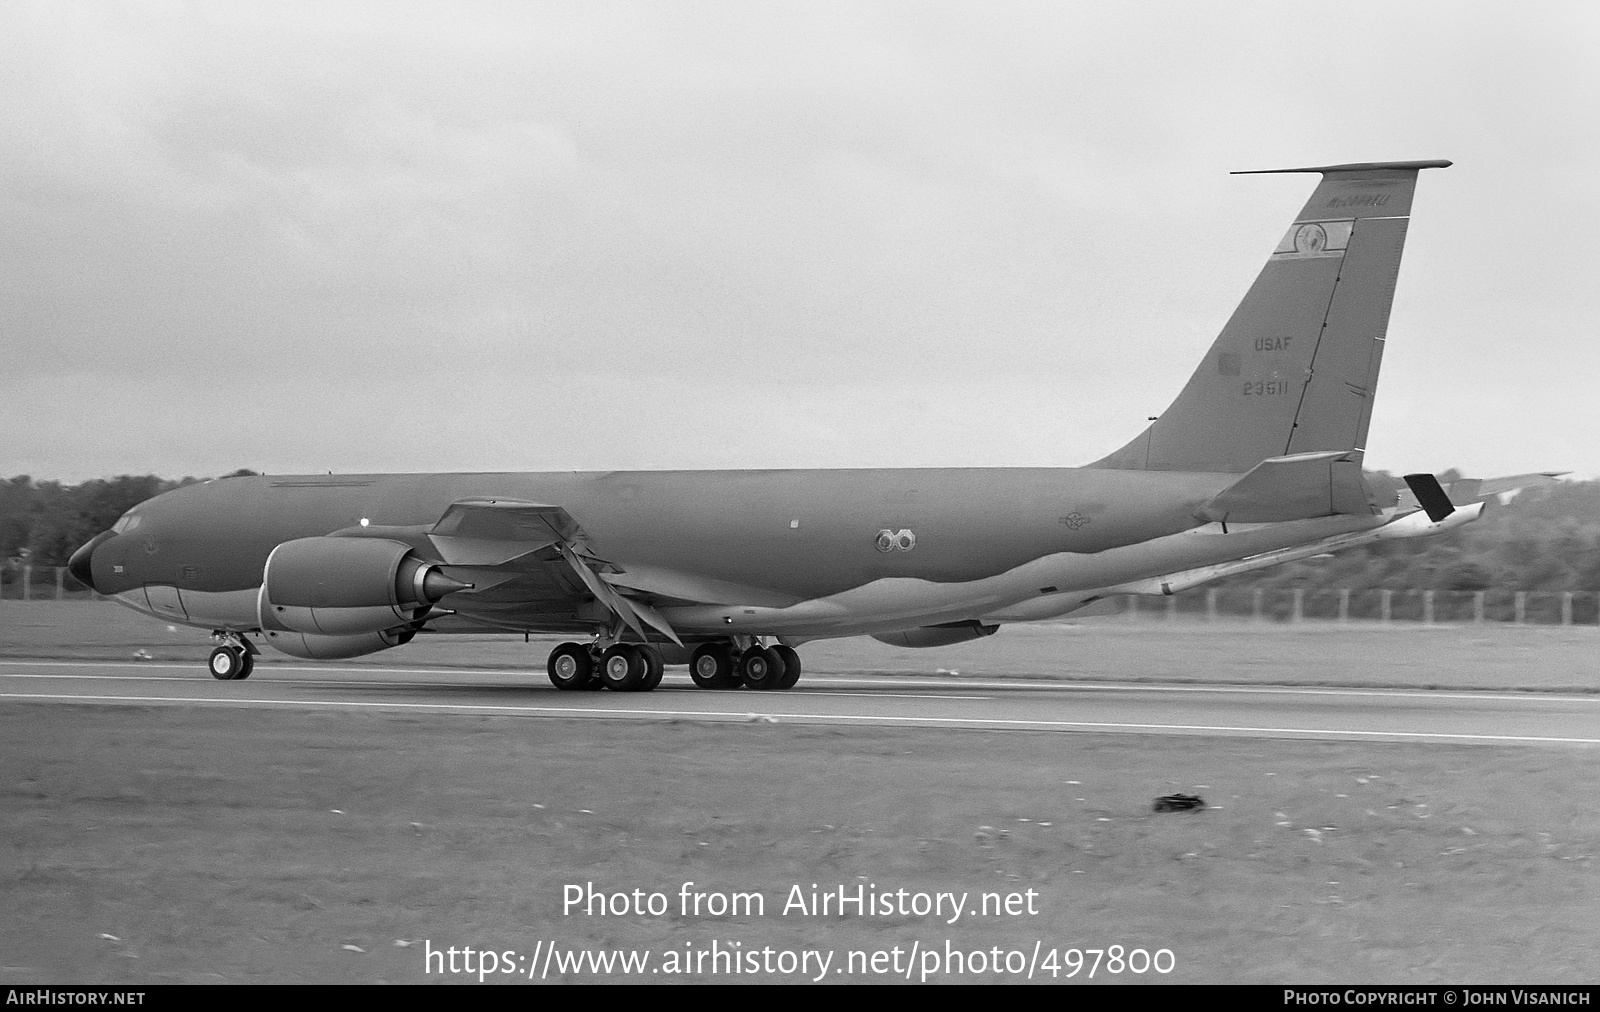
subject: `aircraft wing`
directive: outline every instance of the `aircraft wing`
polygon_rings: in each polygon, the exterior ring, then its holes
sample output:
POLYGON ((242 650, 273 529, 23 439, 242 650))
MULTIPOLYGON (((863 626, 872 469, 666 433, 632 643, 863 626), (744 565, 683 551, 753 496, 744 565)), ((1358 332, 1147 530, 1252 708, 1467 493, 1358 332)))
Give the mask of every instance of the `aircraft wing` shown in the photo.
POLYGON ((511 499, 477 498, 454 502, 426 535, 447 565, 491 570, 563 561, 589 593, 644 639, 646 624, 681 646, 681 640, 668 622, 647 601, 629 598, 601 577, 606 571, 623 568, 592 556, 587 535, 572 515, 560 506, 511 499))
POLYGON ((446 565, 499 566, 558 543, 572 544, 588 539, 573 517, 562 507, 507 499, 466 499, 452 504, 427 534, 446 565))
POLYGON ((761 606, 766 607, 786 607, 802 600, 799 596, 666 568, 629 564, 612 572, 601 572, 601 578, 613 586, 675 603, 761 606))

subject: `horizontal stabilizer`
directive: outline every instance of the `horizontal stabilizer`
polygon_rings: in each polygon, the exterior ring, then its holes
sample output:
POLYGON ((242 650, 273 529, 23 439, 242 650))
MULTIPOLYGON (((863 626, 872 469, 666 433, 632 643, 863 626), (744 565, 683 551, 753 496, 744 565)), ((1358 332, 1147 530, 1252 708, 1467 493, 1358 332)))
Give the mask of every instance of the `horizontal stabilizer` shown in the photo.
POLYGON ((1460 506, 1475 502, 1485 501, 1489 498, 1516 492, 1529 487, 1537 487, 1554 483, 1558 478, 1570 472, 1536 472, 1486 479, 1459 479, 1444 487, 1453 504, 1460 506))
POLYGON ((1449 160, 1434 159, 1406 161, 1350 163, 1322 166, 1257 170, 1237 170, 1229 174, 1259 174, 1314 173, 1330 174, 1339 173, 1358 173, 1388 171, 1412 171, 1433 168, 1448 168, 1454 163, 1449 160))
POLYGON ((1375 512, 1353 451, 1317 451, 1265 459, 1208 502, 1196 514, 1201 520, 1237 523, 1270 523, 1336 514, 1370 514, 1375 512))
MULTIPOLYGON (((1498 497, 1504 502, 1523 489, 1540 487, 1552 484, 1568 472, 1531 472, 1520 474, 1483 479, 1473 478, 1463 478, 1441 485, 1451 504, 1457 508, 1472 504, 1485 502, 1498 497)), ((1398 505, 1402 508, 1423 508, 1424 504, 1410 488, 1400 492, 1398 505)))

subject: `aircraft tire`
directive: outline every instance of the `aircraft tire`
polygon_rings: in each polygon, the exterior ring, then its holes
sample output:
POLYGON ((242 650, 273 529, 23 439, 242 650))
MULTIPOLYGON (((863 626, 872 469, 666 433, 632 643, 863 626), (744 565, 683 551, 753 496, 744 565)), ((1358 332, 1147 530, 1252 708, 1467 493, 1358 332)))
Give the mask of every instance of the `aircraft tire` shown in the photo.
POLYGON ((639 648, 647 663, 647 672, 635 690, 645 692, 654 690, 661 682, 664 676, 664 661, 659 650, 649 646, 639 648))
POLYGON ((606 651, 601 657, 600 674, 606 688, 615 691, 634 691, 648 674, 649 665, 644 653, 638 646, 630 644, 617 644, 606 651))
POLYGON ((212 651, 208 659, 208 668, 212 676, 219 680, 233 680, 244 676, 239 674, 243 667, 243 652, 229 646, 219 646, 212 651))
POLYGON ((550 680, 558 689, 566 691, 582 690, 598 683, 594 661, 587 647, 577 643, 567 642, 556 647, 549 656, 547 670, 550 680))
POLYGON ((779 644, 772 647, 771 651, 782 660, 784 667, 784 675, 773 687, 778 690, 787 690, 792 688, 799 680, 802 670, 802 665, 797 652, 789 646, 779 644))
POLYGON ((234 680, 243 680, 248 678, 253 671, 254 655, 248 650, 242 650, 240 653, 240 666, 238 672, 234 677, 234 680))
POLYGON ((742 655, 738 667, 745 687, 754 690, 767 690, 779 688, 786 672, 783 659, 771 649, 751 648, 742 655))
POLYGON ((734 662, 730 644, 723 642, 710 642, 698 647, 690 660, 690 677, 699 688, 722 689, 734 687, 734 662))

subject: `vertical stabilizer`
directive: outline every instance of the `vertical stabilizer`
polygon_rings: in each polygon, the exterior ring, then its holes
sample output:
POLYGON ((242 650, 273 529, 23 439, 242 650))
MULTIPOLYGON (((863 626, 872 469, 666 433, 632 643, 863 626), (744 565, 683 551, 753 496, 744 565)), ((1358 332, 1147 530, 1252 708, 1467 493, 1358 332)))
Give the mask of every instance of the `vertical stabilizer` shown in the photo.
MULTIPOLYGON (((1321 182, 1176 400, 1144 433, 1090 467, 1243 473, 1267 458, 1324 451, 1355 451, 1337 466, 1351 470, 1354 481, 1337 483, 1357 490, 1386 331, 1418 170, 1450 166, 1446 160, 1341 165, 1265 171, 1322 173, 1321 182)), ((1335 512, 1366 512, 1366 502, 1335 503, 1335 512)))

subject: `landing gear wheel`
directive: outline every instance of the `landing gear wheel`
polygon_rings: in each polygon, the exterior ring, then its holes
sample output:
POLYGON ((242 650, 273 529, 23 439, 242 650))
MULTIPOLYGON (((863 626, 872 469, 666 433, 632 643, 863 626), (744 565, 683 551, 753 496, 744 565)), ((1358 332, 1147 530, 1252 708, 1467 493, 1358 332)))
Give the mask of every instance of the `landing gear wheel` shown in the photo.
POLYGON ((598 682, 593 660, 587 648, 580 644, 569 642, 558 645, 550 654, 547 667, 550 680, 559 689, 568 691, 584 689, 598 682))
POLYGON ((756 690, 766 690, 778 688, 786 673, 784 662, 774 651, 753 646, 743 654, 739 663, 738 669, 743 678, 744 687, 756 690))
POLYGON ((690 665, 690 677, 699 688, 721 689, 734 687, 734 662, 730 643, 722 642, 705 643, 694 652, 690 665))
POLYGON ((240 650, 240 665, 238 673, 234 676, 234 680, 243 680, 249 678, 253 670, 254 654, 248 649, 240 650))
POLYGON ((631 691, 637 688, 647 674, 649 666, 643 651, 633 644, 617 644, 606 651, 601 660, 601 676, 606 687, 613 691, 631 691))
POLYGON ((635 690, 645 692, 654 690, 660 683, 664 676, 664 660, 659 650, 653 647, 647 646, 639 648, 647 663, 647 672, 635 690))
POLYGON ((794 649, 785 645, 779 644, 769 649, 782 660, 784 667, 784 675, 773 687, 778 690, 784 690, 791 689, 799 680, 802 669, 800 658, 794 649))
POLYGON ((215 648, 211 653, 208 660, 208 667, 213 677, 219 680, 232 680, 245 677, 241 672, 246 671, 245 664, 246 654, 237 648, 225 645, 215 648))

